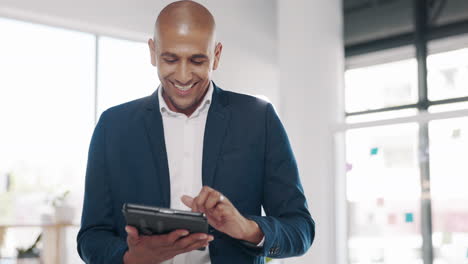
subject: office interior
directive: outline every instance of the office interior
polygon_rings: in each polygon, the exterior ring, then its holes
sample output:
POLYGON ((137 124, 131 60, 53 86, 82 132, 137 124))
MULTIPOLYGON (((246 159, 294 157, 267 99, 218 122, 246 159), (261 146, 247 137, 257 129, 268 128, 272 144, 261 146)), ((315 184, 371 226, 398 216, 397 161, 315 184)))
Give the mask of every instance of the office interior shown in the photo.
MULTIPOLYGON (((267 259, 268 263, 373 264, 468 264, 468 169, 465 165, 468 154, 468 1, 463 0, 198 0, 212 12, 217 22, 217 37, 224 47, 219 69, 214 74, 214 81, 223 89, 257 96, 273 104, 286 129, 297 160, 310 211, 317 224, 315 242, 305 255, 286 259, 267 259)), ((171 1, 90 0, 72 1, 46 0, 0 0, 0 263, 49 263, 72 264, 83 263, 76 252, 76 235, 79 229, 87 155, 91 135, 101 113, 109 107, 151 94, 160 84, 155 69, 150 63, 147 41, 152 35, 154 21, 159 11, 171 1)))

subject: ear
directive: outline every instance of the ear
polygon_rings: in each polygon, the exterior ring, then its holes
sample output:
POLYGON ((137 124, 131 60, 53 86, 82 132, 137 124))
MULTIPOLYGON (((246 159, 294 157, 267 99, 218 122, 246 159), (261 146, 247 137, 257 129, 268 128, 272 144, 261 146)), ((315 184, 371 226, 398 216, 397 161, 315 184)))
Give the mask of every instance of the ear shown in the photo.
POLYGON ((223 46, 222 45, 219 41, 216 45, 215 50, 215 54, 213 66, 213 70, 216 70, 218 67, 222 51, 223 46))
POLYGON ((156 67, 156 59, 155 55, 156 53, 155 49, 155 45, 154 41, 150 38, 148 41, 149 50, 150 52, 151 64, 156 67))

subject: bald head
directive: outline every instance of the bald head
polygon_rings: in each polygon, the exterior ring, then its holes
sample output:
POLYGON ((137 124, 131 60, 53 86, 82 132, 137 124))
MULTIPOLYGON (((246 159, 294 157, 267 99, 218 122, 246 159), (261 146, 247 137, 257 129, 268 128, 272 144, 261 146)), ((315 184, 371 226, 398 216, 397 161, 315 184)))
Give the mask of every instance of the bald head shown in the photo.
POLYGON ((208 9, 202 5, 193 1, 183 0, 185 1, 180 1, 174 2, 165 7, 160 13, 155 24, 154 38, 157 42, 161 36, 161 35, 169 31, 183 36, 195 32, 204 34, 214 40, 215 34, 215 27, 216 27, 214 18, 208 9))
POLYGON ((209 87, 213 71, 217 69, 223 45, 215 40, 215 22, 213 16, 204 6, 192 1, 179 1, 170 4, 161 11, 156 21, 154 39, 148 40, 151 58, 151 64, 157 68, 158 74, 162 89, 162 95, 170 110, 190 116, 200 104, 209 87))

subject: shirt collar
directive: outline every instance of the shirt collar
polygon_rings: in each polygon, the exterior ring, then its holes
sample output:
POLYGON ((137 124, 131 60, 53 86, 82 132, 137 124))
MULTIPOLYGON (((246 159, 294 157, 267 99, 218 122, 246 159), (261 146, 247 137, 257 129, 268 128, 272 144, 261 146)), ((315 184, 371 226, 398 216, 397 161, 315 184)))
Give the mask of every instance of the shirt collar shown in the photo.
MULTIPOLYGON (((192 114, 190 117, 195 117, 199 115, 202 112, 209 109, 209 107, 211 104, 213 92, 213 82, 210 81, 210 86, 209 84, 208 90, 203 99, 202 102, 192 114)), ((167 114, 171 116, 176 116, 183 115, 182 113, 178 113, 173 111, 169 109, 163 97, 162 96, 162 85, 160 84, 158 88, 158 92, 159 108, 161 114, 167 114)))

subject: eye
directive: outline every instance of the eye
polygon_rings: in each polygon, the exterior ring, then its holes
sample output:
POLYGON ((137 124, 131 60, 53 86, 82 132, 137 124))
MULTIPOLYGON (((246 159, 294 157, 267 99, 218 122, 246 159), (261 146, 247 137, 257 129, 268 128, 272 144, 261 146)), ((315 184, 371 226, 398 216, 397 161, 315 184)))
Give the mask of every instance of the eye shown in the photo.
POLYGON ((206 61, 201 60, 203 61, 193 60, 192 59, 192 63, 197 65, 201 65, 206 61))
POLYGON ((164 59, 165 62, 170 64, 173 63, 177 62, 177 59, 164 59))

